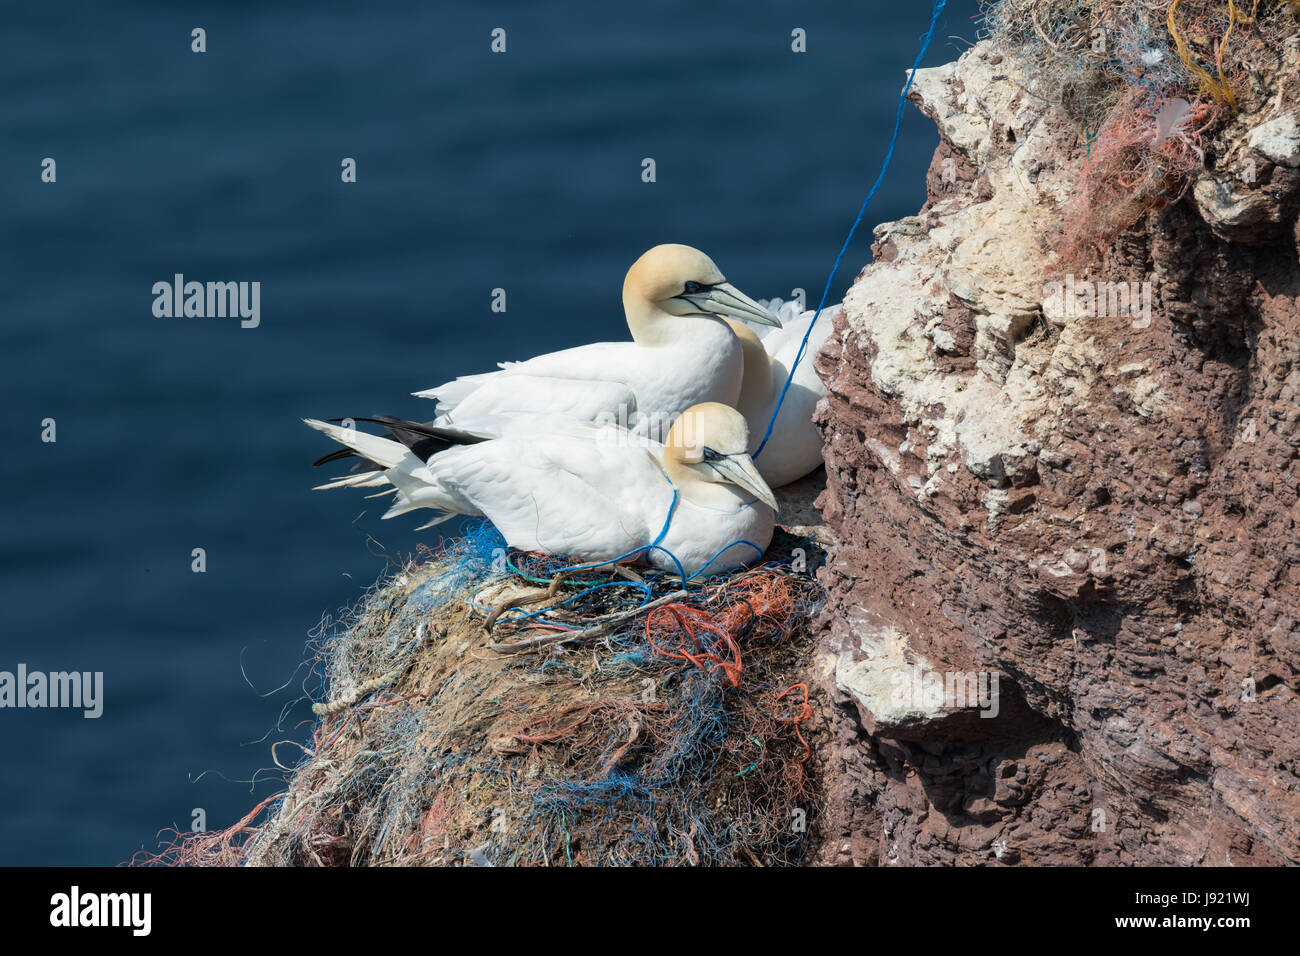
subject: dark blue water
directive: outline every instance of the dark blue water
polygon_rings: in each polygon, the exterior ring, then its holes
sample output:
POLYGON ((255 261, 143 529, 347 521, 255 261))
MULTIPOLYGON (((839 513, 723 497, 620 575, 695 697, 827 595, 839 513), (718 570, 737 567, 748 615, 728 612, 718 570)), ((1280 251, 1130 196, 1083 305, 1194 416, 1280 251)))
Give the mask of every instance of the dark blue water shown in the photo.
MULTIPOLYGON (((180 13, 170 4, 6 4, 0 38, 0 362, 4 424, 0 669, 103 671, 106 703, 98 721, 74 711, 0 710, 0 862, 115 864, 203 807, 211 827, 226 826, 275 786, 274 775, 247 782, 270 763, 269 740, 306 735, 298 682, 275 694, 301 661, 307 633, 324 612, 351 603, 387 563, 365 546, 368 531, 395 555, 419 543, 410 517, 380 524, 376 505, 351 492, 312 493, 310 461, 330 447, 298 419, 382 411, 423 418, 432 406, 406 394, 505 359, 624 334, 619 295, 624 269, 648 246, 683 241, 708 251, 732 281, 755 296, 816 294, 885 150, 898 92, 930 16, 928 3, 755 2, 582 3, 204 4, 180 13), (236 319, 154 318, 151 286, 180 272, 190 279, 261 281, 261 327, 241 330, 236 319), (357 159, 358 183, 340 182, 341 158, 357 159), (208 53, 190 52, 192 27, 206 28, 208 53), (507 53, 489 52, 492 28, 507 29, 507 53), (807 30, 808 53, 790 52, 792 28, 807 30), (489 311, 493 288, 507 289, 508 312, 489 311), (42 158, 57 160, 57 183, 40 182, 42 158), (207 573, 191 573, 191 549, 206 549, 207 573), (641 182, 642 158, 657 160, 657 183, 641 182), (40 441, 44 418, 56 419, 57 443, 40 441)), ((936 134, 909 106, 897 157, 833 293, 838 296, 869 256, 870 224, 915 212, 936 134)), ((927 64, 954 59, 976 30, 974 0, 950 3, 927 64)))

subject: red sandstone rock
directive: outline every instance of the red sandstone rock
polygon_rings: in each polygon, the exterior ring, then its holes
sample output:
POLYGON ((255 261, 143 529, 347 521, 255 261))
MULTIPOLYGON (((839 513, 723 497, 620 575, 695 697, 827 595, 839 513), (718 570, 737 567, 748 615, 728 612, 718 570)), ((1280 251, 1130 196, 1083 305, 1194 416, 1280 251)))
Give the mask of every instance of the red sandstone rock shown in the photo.
MULTIPOLYGON (((821 755, 826 797, 819 862, 830 864, 1183 864, 1300 863, 1300 462, 1300 272, 1295 170, 1281 169, 1250 215, 1286 228, 1245 240, 1190 197, 1127 232, 1093 271, 1100 281, 1152 281, 1150 324, 1130 315, 1064 315, 1045 300, 1052 262, 1046 237, 1079 169, 1078 138, 1054 108, 1027 95, 1013 65, 979 45, 955 64, 918 74, 913 100, 938 123, 943 138, 928 179, 929 199, 919 216, 876 228, 875 260, 858 278, 817 365, 830 391, 818 417, 826 435, 827 488, 818 503, 838 539, 820 575, 830 594, 817 676, 828 699, 821 755), (891 700, 889 678, 914 666, 937 673, 995 672, 1001 680, 998 717, 982 718, 975 709, 891 700)), ((1240 129, 1224 151, 1244 149, 1250 130, 1240 129)))

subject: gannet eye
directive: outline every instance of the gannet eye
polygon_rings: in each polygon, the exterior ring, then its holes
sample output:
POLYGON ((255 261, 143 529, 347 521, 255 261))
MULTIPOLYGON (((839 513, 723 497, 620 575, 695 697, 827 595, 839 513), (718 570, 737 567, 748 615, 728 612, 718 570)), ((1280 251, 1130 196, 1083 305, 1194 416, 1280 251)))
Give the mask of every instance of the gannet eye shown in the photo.
POLYGON ((693 280, 685 282, 683 295, 688 295, 697 294, 706 291, 709 287, 693 280))
POLYGON ((703 459, 706 461, 716 461, 725 457, 714 450, 706 446, 703 450, 703 459))

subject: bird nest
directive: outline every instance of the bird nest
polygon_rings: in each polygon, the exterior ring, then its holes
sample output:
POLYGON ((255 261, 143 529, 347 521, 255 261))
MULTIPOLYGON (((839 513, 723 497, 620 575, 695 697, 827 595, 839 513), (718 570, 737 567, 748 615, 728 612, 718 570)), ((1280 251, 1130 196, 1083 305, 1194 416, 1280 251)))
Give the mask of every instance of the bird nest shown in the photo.
POLYGON ((225 831, 183 835, 143 862, 176 865, 782 865, 804 860, 818 805, 818 779, 812 769, 813 709, 801 674, 811 646, 810 622, 823 601, 812 573, 819 552, 814 542, 779 531, 761 567, 692 582, 649 568, 600 568, 567 574, 557 558, 509 551, 489 525, 481 525, 451 543, 408 562, 339 621, 325 621, 314 643, 319 699, 311 742, 276 745, 286 787, 225 831), (290 747, 302 749, 292 767, 281 762, 290 747))

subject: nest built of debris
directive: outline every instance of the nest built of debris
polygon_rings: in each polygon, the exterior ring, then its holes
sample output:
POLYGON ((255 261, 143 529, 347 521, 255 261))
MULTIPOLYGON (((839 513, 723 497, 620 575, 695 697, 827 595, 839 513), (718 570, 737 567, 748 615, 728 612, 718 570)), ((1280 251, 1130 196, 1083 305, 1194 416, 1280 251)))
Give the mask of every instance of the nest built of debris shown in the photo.
POLYGON ((987 37, 1027 65, 1036 85, 1027 92, 1059 106, 1077 127, 1084 160, 1078 187, 1064 208, 1061 226, 1053 241, 1062 273, 1097 261, 1116 238, 1146 214, 1181 200, 1196 174, 1215 160, 1216 137, 1241 115, 1258 110, 1277 88, 1274 79, 1282 68, 1284 40, 1300 32, 1300 0, 999 0, 986 4, 984 22, 987 37))
MULTIPOLYGON (((797 865, 807 853, 809 824, 816 817, 818 782, 811 772, 809 687, 797 676, 811 644, 809 622, 822 602, 813 574, 818 548, 811 540, 779 531, 761 566, 723 576, 690 580, 646 567, 608 566, 574 572, 556 557, 510 551, 485 522, 378 583, 356 608, 336 620, 325 620, 315 638, 317 725, 279 793, 224 831, 184 835, 147 862, 174 865, 797 865)), ((299 743, 278 743, 277 765, 299 743)))

